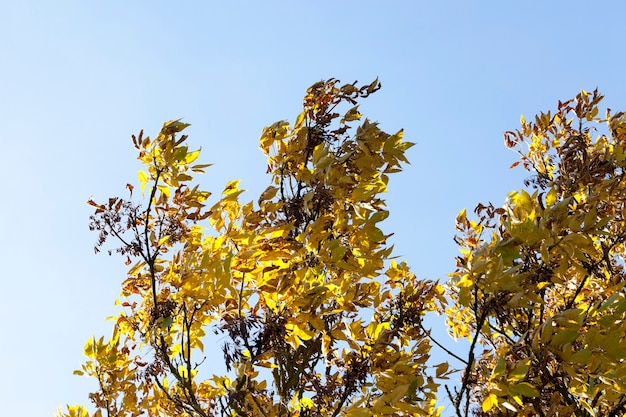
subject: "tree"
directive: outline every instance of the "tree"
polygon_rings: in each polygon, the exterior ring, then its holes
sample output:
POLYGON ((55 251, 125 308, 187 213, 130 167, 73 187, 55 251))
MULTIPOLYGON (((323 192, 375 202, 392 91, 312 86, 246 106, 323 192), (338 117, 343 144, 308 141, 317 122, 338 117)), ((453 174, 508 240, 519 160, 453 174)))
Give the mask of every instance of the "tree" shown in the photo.
POLYGON ((84 348, 88 360, 77 373, 97 378, 100 390, 89 395, 97 410, 91 415, 83 406, 69 406, 62 417, 111 416, 438 416, 444 408, 436 405, 441 381, 455 372, 446 362, 430 364, 431 342, 461 364, 459 386, 445 387, 456 416, 626 416, 626 202, 626 113, 607 110, 604 118, 598 116, 602 95, 585 91, 529 122, 522 117, 520 130, 505 132, 505 144, 519 153, 521 166, 531 173, 521 190, 510 193, 503 207, 479 203, 472 221, 463 209, 456 218, 461 255, 447 285, 416 278, 405 263, 396 263, 379 224, 389 215, 381 195, 386 190, 390 174, 400 171, 411 143, 402 141, 402 131, 390 136, 367 119, 354 126, 361 118, 357 102, 381 88, 377 80, 363 87, 331 80, 316 83, 305 93, 304 108, 292 126, 283 120, 265 128, 259 142, 267 158, 271 183, 255 203, 240 203, 239 181, 229 181, 218 200, 209 206, 210 193, 193 184, 192 173, 202 173, 208 165, 195 163, 201 151, 190 151, 181 132, 189 125, 178 121, 166 122, 154 141, 141 133, 132 140, 146 169, 139 172, 141 199, 134 201, 134 187, 128 183, 129 199, 111 198, 104 204, 88 201, 95 208, 90 227, 99 232, 96 252, 112 237, 129 268, 119 302, 124 309, 117 315, 111 339, 91 339, 84 348), (422 322, 427 313, 445 313, 451 335, 469 341, 467 355, 456 354, 432 338, 422 322), (204 346, 213 331, 223 341, 224 375, 211 375, 205 363, 204 346))
POLYGON ((88 360, 77 373, 96 377, 100 389, 89 396, 96 409, 93 415, 81 406, 70 406, 62 416, 299 416, 436 415, 436 378, 448 375, 448 364, 429 365, 430 335, 421 322, 428 311, 440 311, 445 300, 443 287, 436 282, 417 279, 405 263, 396 263, 379 224, 389 215, 381 195, 386 190, 390 175, 401 170, 405 151, 414 144, 402 140, 402 131, 392 135, 382 131, 377 124, 365 119, 354 130, 354 124, 361 119, 357 102, 380 89, 379 81, 361 87, 332 79, 311 85, 304 98, 304 108, 292 126, 283 120, 265 128, 259 143, 267 158, 271 183, 255 202, 241 203, 239 181, 229 181, 217 201, 209 205, 210 193, 193 184, 193 173, 202 173, 209 165, 196 163, 200 150, 190 151, 181 132, 189 125, 178 120, 165 123, 157 137, 132 136, 144 170, 139 172, 139 193, 128 183, 129 198, 114 197, 103 203, 88 201, 96 210, 89 227, 99 233, 96 252, 112 237, 121 245, 113 250, 125 257, 129 269, 118 301, 123 309, 116 318, 112 337, 89 340, 84 348, 88 360), (202 350, 213 332, 223 341, 223 358, 228 374, 210 376, 202 350))
POLYGON ((525 181, 525 188, 510 194, 504 207, 497 208, 490 204, 479 204, 476 209, 477 220, 469 220, 463 210, 456 219, 460 234, 456 239, 462 251, 452 278, 448 321, 454 336, 472 341, 460 387, 453 396, 457 415, 576 416, 623 416, 626 412, 626 336, 625 255, 626 221, 624 213, 626 197, 626 115, 620 112, 614 115, 607 109, 605 118, 598 116, 602 95, 583 91, 573 99, 559 104, 555 113, 540 113, 532 123, 522 117, 520 130, 505 133, 505 144, 520 153, 520 164, 533 175, 525 181))

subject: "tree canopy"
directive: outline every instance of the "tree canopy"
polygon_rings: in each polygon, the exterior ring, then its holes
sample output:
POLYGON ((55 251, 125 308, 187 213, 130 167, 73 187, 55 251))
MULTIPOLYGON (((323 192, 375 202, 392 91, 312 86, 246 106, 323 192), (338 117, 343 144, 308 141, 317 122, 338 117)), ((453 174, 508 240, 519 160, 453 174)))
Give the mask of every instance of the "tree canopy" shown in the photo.
POLYGON ((401 170, 412 143, 404 141, 402 130, 390 135, 360 114, 358 103, 380 88, 378 80, 362 87, 332 79, 311 85, 304 98, 303 109, 292 124, 282 120, 264 129, 259 142, 266 157, 269 184, 256 201, 243 202, 239 181, 230 181, 215 200, 193 180, 210 165, 199 163, 200 150, 190 150, 183 132, 189 125, 179 120, 166 122, 157 137, 132 136, 143 168, 138 175, 139 188, 127 183, 128 198, 113 197, 102 203, 88 201, 96 209, 89 226, 98 233, 97 252, 112 238, 129 268, 118 302, 121 308, 111 338, 91 338, 85 346, 86 362, 74 373, 96 377, 100 388, 89 396, 95 411, 72 405, 58 416, 379 416, 498 415, 541 416, 620 416, 626 413, 626 308, 624 259, 626 230, 623 208, 626 197, 626 115, 620 112, 599 117, 600 93, 586 91, 527 122, 522 116, 520 129, 505 133, 505 144, 520 154, 518 165, 530 172, 523 188, 508 195, 505 205, 479 204, 472 219, 464 209, 458 214, 456 242, 462 252, 448 282, 416 278, 406 263, 397 261, 380 224, 389 214, 383 198, 391 175, 401 170), (464 353, 433 339, 423 321, 427 314, 443 314, 453 337, 467 341, 464 353), (206 343, 221 343, 224 374, 216 373, 203 349, 206 343))
MULTIPOLYGON (((192 174, 203 172, 207 165, 196 163, 200 150, 191 151, 182 132, 188 125, 180 121, 166 122, 157 137, 133 136, 133 142, 146 169, 139 172, 139 191, 144 203, 134 201, 135 187, 128 184, 129 198, 112 198, 104 203, 88 202, 96 208, 89 227, 99 233, 97 251, 112 236, 121 245, 114 250, 126 257, 129 268, 119 302, 124 308, 116 319, 112 339, 91 339, 84 348, 88 360, 77 373, 97 377, 101 389, 91 396, 96 416, 177 415, 202 416, 306 416, 434 414, 437 386, 427 367, 430 345, 427 332, 421 326, 423 315, 444 301, 444 290, 437 282, 418 280, 405 263, 395 263, 386 235, 378 226, 388 215, 383 197, 391 174, 399 172, 411 143, 403 141, 402 131, 390 135, 360 114, 357 102, 381 88, 377 80, 363 87, 331 80, 316 83, 305 93, 303 109, 292 125, 282 120, 264 129, 259 146, 267 157, 270 184, 255 202, 242 203, 239 181, 229 181, 215 203, 207 204, 211 194, 192 184, 192 174), (211 375, 202 352, 213 331, 226 340, 222 351, 228 375, 211 375)), ((89 415, 83 407, 69 407, 66 416, 89 415)), ((435 369, 439 377, 447 372, 446 364, 435 369)))
POLYGON ((448 321, 454 336, 479 342, 485 348, 479 355, 472 352, 462 382, 470 397, 481 404, 479 415, 570 416, 622 416, 626 411, 626 309, 624 264, 626 227, 623 211, 626 194, 625 174, 626 158, 626 116, 621 112, 612 115, 608 108, 604 117, 599 116, 600 93, 583 91, 573 99, 559 103, 555 112, 540 113, 530 122, 521 117, 521 129, 505 132, 505 144, 519 152, 521 165, 531 173, 523 189, 509 194, 505 207, 481 204, 476 208, 477 220, 469 221, 464 210, 457 218, 457 241, 462 251, 452 278, 451 306, 448 310, 448 321))

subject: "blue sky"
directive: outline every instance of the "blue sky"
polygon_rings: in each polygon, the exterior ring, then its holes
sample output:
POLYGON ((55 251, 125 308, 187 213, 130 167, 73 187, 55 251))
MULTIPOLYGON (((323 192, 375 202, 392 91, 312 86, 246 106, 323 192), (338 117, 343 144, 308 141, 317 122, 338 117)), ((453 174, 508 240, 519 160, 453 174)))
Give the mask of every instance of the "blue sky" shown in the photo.
POLYGON ((51 416, 61 404, 86 403, 95 382, 71 374, 81 364, 83 344, 91 335, 110 334, 110 323, 103 320, 117 311, 113 305, 126 270, 120 258, 92 254, 96 236, 88 231, 89 197, 101 200, 124 193, 124 184, 135 181, 139 167, 129 136, 141 129, 155 135, 164 121, 182 117, 191 124, 189 145, 203 148, 202 161, 215 164, 200 181, 205 188, 218 193, 229 179, 241 179, 249 200, 266 187, 265 160, 257 145, 262 127, 282 119, 293 119, 300 111, 303 92, 311 83, 330 77, 367 83, 379 76, 384 88, 363 102, 362 112, 392 133, 404 127, 406 140, 418 143, 407 154, 413 164, 391 181, 388 199, 391 215, 384 225, 386 233, 392 232, 397 254, 408 261, 419 277, 443 278, 454 269, 454 217, 464 206, 471 210, 480 200, 502 204, 508 191, 520 188, 525 173, 508 169, 516 155, 503 146, 502 131, 517 128, 520 116, 554 108, 557 100, 573 97, 579 90, 599 88, 612 110, 626 110, 626 64, 623 52, 625 4, 621 2, 545 1, 510 2, 416 1, 219 2, 199 1, 23 1, 0 1, 3 24, 0 28, 0 129, 2 194, 0 209, 0 243, 3 295, 0 305, 0 415, 51 416))

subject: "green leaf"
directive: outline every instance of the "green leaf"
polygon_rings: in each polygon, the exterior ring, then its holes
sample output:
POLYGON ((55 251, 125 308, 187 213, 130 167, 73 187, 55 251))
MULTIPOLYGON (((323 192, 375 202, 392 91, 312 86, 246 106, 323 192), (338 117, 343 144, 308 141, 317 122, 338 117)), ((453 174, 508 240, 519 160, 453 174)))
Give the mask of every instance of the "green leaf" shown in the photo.
POLYGON ((389 212, 386 210, 381 210, 376 212, 369 218, 372 222, 376 223, 380 222, 384 220, 389 216, 389 212))
POLYGON ((335 262, 341 260, 344 256, 346 252, 346 248, 343 246, 337 246, 331 250, 331 261, 335 262))
POLYGON ((500 376, 506 369, 506 361, 503 357, 499 357, 497 363, 492 372, 492 378, 494 378, 500 376))
POLYGON ((517 381, 522 379, 525 378, 527 374, 530 367, 530 359, 527 359, 517 364, 517 366, 509 373, 508 378, 511 381, 517 381))
POLYGON ((162 319, 162 321, 159 327, 162 329, 166 329, 170 327, 171 326, 173 322, 173 318, 170 316, 167 317, 162 319))
POLYGON ((580 336, 579 332, 570 330, 563 330, 554 334, 550 343, 551 345, 556 346, 561 346, 566 344, 571 343, 576 340, 580 336))
POLYGON ((570 357, 570 361, 578 363, 582 365, 587 365, 589 362, 591 358, 592 352, 588 349, 581 349, 575 353, 570 357))
POLYGON ((522 382, 517 384, 510 387, 510 389, 513 393, 528 397, 535 397, 539 396, 539 391, 534 386, 527 382, 522 382))

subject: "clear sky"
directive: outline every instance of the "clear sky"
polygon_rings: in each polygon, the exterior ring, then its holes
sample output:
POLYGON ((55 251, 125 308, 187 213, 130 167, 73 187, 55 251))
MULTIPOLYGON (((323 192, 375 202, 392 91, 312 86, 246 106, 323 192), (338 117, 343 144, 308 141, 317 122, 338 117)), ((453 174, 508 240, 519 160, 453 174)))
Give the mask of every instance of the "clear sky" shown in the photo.
POLYGON ((388 200, 392 216, 384 224, 385 233, 394 232, 395 253, 408 261, 419 277, 444 279, 454 268, 454 217, 463 208, 472 209, 480 200, 503 204, 507 192, 521 187, 524 171, 507 169, 517 157, 503 146, 502 131, 518 128, 520 114, 531 116, 577 94, 578 90, 599 88, 612 110, 626 110, 626 58, 624 54, 626 3, 619 1, 481 1, 221 1, 60 0, 52 1, 0 1, 0 142, 2 193, 0 204, 0 253, 3 296, 0 305, 0 416, 51 416, 63 404, 88 403, 87 394, 96 387, 92 380, 71 375, 81 364, 84 342, 92 335, 110 335, 111 323, 104 320, 117 312, 113 304, 126 271, 121 258, 93 254, 96 237, 87 227, 91 208, 84 203, 92 196, 98 201, 123 193, 126 182, 135 182, 138 163, 129 136, 141 129, 155 135, 165 120, 181 118, 191 123, 189 145, 203 148, 202 162, 215 164, 201 180, 203 187, 219 194, 228 179, 241 179, 249 200, 266 187, 265 160, 257 145, 262 127, 282 119, 293 119, 300 112, 303 93, 310 84, 329 77, 368 83, 378 76, 384 88, 363 102, 362 112, 392 133, 404 127, 406 140, 418 143, 407 154, 413 164, 392 178, 388 200))

